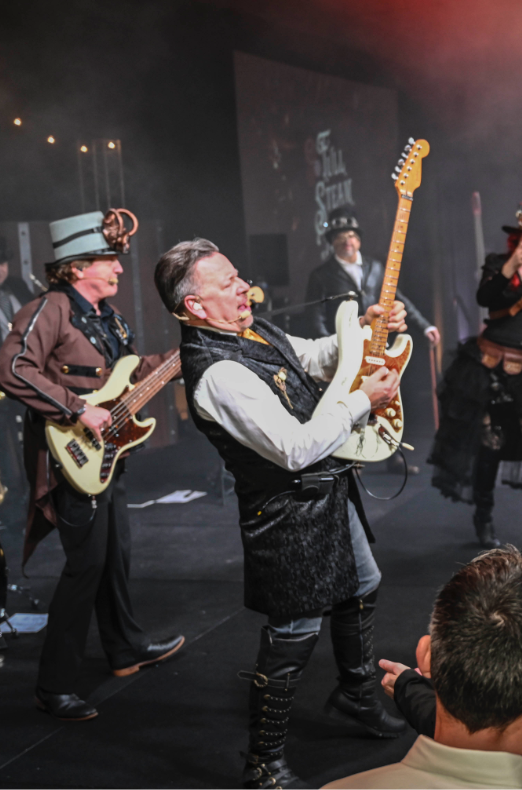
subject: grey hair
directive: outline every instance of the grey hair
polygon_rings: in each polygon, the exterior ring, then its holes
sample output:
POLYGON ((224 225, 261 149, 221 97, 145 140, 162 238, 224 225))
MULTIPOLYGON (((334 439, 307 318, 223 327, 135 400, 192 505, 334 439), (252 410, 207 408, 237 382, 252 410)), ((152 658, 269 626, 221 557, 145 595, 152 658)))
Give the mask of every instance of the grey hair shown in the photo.
POLYGON ((197 261, 218 252, 219 248, 211 241, 201 238, 196 238, 191 241, 180 242, 162 255, 156 267, 154 277, 156 286, 162 300, 169 312, 175 313, 179 310, 186 296, 196 292, 196 286, 194 274, 194 268, 197 261))

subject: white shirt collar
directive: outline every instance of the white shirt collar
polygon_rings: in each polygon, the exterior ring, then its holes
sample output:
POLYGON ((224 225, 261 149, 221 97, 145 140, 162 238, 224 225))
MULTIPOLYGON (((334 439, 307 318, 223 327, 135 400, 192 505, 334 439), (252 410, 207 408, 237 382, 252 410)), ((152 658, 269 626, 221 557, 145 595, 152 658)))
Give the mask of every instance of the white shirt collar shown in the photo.
POLYGON ((363 266, 362 255, 359 249, 356 254, 356 259, 353 263, 342 259, 335 254, 336 261, 344 267, 349 266, 356 265, 363 266))

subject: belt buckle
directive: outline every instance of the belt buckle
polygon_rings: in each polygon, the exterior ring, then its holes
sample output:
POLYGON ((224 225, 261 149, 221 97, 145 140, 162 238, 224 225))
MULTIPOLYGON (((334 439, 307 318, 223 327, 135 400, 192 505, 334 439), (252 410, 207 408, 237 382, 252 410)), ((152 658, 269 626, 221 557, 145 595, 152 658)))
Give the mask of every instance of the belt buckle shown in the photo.
POLYGON ((268 684, 268 677, 257 672, 255 674, 254 681, 253 681, 256 686, 260 688, 264 688, 269 685, 268 684), (259 677, 263 682, 257 681, 259 677))

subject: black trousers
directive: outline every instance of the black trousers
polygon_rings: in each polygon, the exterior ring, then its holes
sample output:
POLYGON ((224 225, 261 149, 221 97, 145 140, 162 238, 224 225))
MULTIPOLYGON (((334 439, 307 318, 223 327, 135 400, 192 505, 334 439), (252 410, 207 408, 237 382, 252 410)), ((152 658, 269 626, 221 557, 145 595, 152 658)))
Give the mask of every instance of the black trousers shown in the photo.
POLYGON ((113 480, 107 490, 97 497, 97 508, 94 518, 89 522, 92 512, 91 499, 80 494, 64 481, 55 489, 54 498, 60 536, 67 559, 49 609, 49 619, 46 638, 41 656, 38 685, 46 691, 63 694, 72 693, 84 652, 92 613, 95 608, 102 645, 112 667, 124 667, 133 663, 141 649, 151 643, 134 620, 128 588, 130 561, 130 533, 124 477, 124 461, 117 464, 113 480))

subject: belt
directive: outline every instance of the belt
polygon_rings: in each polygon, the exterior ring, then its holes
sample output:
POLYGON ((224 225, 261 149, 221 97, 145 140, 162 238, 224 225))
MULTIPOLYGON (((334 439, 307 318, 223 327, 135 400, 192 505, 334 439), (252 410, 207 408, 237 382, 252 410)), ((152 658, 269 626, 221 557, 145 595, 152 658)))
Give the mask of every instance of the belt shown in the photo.
POLYGON ((509 316, 513 317, 519 313, 522 309, 522 298, 515 303, 511 307, 489 312, 489 319, 495 320, 501 318, 509 316))
POLYGON ((495 369, 502 361, 503 369, 507 375, 519 375, 522 371, 522 349, 518 349, 499 345, 479 335, 477 342, 479 348, 481 352, 481 363, 489 369, 495 369))

